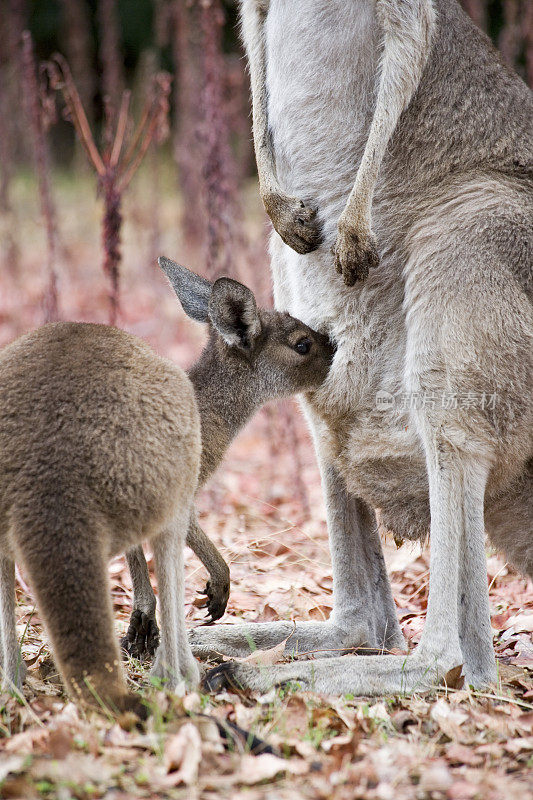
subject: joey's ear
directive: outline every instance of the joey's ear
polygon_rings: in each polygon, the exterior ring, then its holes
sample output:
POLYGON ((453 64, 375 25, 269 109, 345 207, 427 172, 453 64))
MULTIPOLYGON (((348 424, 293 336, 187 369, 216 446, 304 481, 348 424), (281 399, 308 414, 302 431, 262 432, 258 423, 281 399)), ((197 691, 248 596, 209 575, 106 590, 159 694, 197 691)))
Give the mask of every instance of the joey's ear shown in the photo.
POLYGON ((158 263, 167 276, 186 314, 193 319, 202 322, 208 322, 208 304, 213 284, 204 278, 163 256, 158 258, 158 263))
POLYGON ((214 282, 209 301, 209 316, 214 327, 229 345, 236 346, 248 351, 261 332, 261 325, 254 295, 246 286, 229 278, 222 277, 214 282))

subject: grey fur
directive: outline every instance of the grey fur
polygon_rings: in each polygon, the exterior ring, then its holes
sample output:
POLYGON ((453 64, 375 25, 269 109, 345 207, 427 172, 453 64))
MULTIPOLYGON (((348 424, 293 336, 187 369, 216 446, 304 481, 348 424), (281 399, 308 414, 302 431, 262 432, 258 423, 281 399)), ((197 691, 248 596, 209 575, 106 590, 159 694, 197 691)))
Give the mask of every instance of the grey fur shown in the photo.
MULTIPOLYGON (((466 680, 479 688, 495 679, 486 576, 483 527, 512 564, 532 576, 533 464, 532 416, 533 362, 532 262, 533 244, 533 106, 529 89, 501 63, 498 53, 453 0, 243 0, 243 32, 250 66, 260 191, 275 228, 271 248, 276 307, 288 310, 332 336, 338 347, 327 382, 305 402, 323 475, 333 470, 343 481, 324 481, 334 579, 334 612, 328 624, 297 624, 286 652, 386 645, 388 635, 400 642, 369 508, 380 508, 384 526, 399 538, 431 540, 429 607, 421 643, 413 655, 303 661, 259 670, 247 665, 226 666, 220 675, 261 691, 288 678, 327 692, 374 694, 425 689, 439 681, 449 668, 463 663, 466 680), (379 390, 409 400, 383 410, 375 405, 379 390), (471 404, 443 400, 454 393, 471 404), (494 409, 486 400, 495 394, 494 409)), ((256 638, 251 625, 192 632, 194 652, 247 653, 246 637, 256 638)), ((274 625, 257 629, 262 648, 285 639, 285 628, 274 625)))
POLYGON ((165 257, 158 257, 158 264, 165 273, 178 297, 186 314, 197 321, 205 323, 208 319, 208 304, 211 293, 212 284, 206 279, 165 257))

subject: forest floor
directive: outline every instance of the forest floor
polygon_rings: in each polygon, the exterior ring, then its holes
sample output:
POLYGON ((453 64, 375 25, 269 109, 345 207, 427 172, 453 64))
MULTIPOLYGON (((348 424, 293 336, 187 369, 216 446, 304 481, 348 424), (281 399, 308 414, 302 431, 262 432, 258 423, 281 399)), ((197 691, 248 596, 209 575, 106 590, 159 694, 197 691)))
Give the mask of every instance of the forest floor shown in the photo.
MULTIPOLYGON (((0 796, 6 798, 116 798, 235 798, 284 800, 291 798, 390 800, 441 798, 452 800, 533 800, 533 587, 492 552, 488 552, 488 576, 499 681, 491 692, 474 692, 457 680, 430 695, 376 698, 323 696, 286 687, 258 696, 246 692, 171 696, 149 679, 149 664, 128 663, 128 678, 143 691, 152 713, 143 730, 129 726, 128 719, 81 712, 63 695, 43 629, 24 575, 18 573, 17 594, 18 630, 29 672, 22 696, 0 696, 0 796), (228 746, 214 720, 232 722, 269 744, 273 752, 250 753, 249 741, 237 738, 228 746)), ((232 446, 226 460, 199 500, 201 523, 231 565, 232 589, 224 622, 327 619, 332 607, 332 577, 320 483, 306 427, 292 403, 260 413, 232 446)), ((119 324, 151 342, 157 350, 186 367, 202 344, 202 329, 187 321, 150 257, 149 209, 138 199, 126 206, 122 310, 119 324)), ((60 219, 65 248, 60 285, 62 317, 106 321, 106 283, 100 272, 96 208, 90 187, 81 202, 74 184, 60 185, 60 219)), ((43 239, 31 185, 17 184, 17 239, 25 244, 17 263, 3 265, 0 274, 0 346, 42 321, 43 239)), ((419 639, 426 611, 428 583, 428 548, 406 544, 397 550, 390 536, 383 539, 401 626, 411 648, 419 639)), ((126 629, 133 591, 122 557, 109 565, 118 637, 126 629)), ((187 551, 186 610, 189 627, 201 624, 203 612, 193 603, 207 576, 191 552, 187 551)), ((166 201, 159 215, 160 229, 172 231, 159 245, 163 254, 180 256, 176 229, 177 205, 166 201)))

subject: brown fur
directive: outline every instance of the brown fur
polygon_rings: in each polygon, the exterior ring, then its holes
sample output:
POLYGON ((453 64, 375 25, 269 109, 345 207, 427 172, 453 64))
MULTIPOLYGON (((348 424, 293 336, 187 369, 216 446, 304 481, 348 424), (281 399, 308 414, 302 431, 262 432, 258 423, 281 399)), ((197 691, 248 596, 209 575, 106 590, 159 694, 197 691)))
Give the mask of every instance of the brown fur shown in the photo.
MULTIPOLYGON (((118 708, 139 708, 137 698, 127 693, 115 639, 106 571, 107 560, 144 540, 153 539, 163 614, 184 613, 171 608, 173 595, 164 568, 165 548, 183 546, 183 539, 172 535, 177 520, 188 526, 202 463, 202 477, 209 473, 239 425, 239 409, 246 419, 265 398, 317 384, 327 374, 331 353, 320 337, 284 313, 261 312, 258 338, 241 348, 226 344, 212 327, 209 343, 189 379, 179 367, 158 356, 143 341, 123 331, 101 325, 68 322, 47 325, 24 336, 5 348, 0 355, 0 514, 1 615, 4 677, 19 686, 23 676, 14 638, 13 561, 19 561, 29 578, 65 685, 77 698, 118 708), (289 345, 304 335, 312 340, 311 354, 302 358, 289 345)), ((241 291, 254 298, 246 288, 230 281, 222 293, 241 291)))

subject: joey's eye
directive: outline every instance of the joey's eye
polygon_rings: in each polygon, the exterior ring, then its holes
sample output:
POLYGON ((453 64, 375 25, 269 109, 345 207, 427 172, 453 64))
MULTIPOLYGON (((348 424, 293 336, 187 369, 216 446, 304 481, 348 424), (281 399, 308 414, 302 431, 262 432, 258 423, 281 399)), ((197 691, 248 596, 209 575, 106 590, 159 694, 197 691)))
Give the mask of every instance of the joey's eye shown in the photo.
POLYGON ((309 353, 310 349, 311 349, 312 343, 310 339, 306 337, 304 337, 297 342, 294 347, 297 353, 301 355, 305 355, 309 353))

